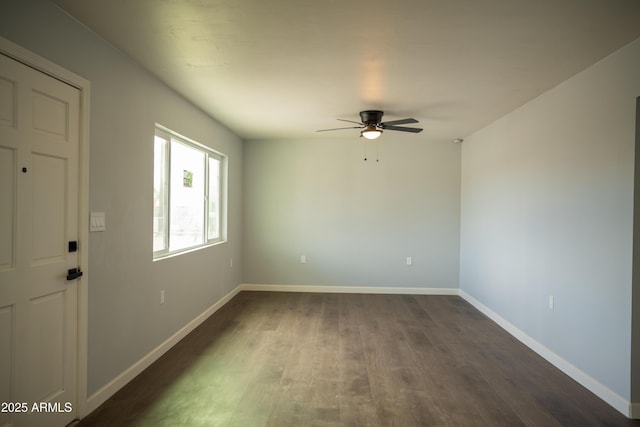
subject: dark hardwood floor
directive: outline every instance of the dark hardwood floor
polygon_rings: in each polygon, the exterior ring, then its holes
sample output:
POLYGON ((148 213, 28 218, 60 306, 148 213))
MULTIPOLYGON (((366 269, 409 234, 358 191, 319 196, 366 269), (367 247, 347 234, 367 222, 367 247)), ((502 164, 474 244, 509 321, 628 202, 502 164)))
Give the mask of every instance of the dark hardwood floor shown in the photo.
POLYGON ((481 426, 640 426, 640 421, 629 420, 527 348, 458 296, 444 296, 242 292, 94 412, 80 422, 79 426, 481 426))

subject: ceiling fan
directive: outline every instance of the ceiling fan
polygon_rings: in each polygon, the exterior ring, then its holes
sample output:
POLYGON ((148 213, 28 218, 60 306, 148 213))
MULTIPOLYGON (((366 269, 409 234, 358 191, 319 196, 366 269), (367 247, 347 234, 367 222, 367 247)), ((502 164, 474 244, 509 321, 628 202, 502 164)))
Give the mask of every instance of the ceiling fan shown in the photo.
POLYGON ((410 127, 396 126, 401 124, 418 123, 416 119, 411 118, 382 122, 382 119, 384 112, 377 110, 366 110, 359 113, 362 122, 340 119, 336 120, 357 124, 360 126, 355 126, 317 130, 316 132, 321 132, 348 129, 363 129, 360 133, 362 136, 368 139, 376 139, 382 134, 384 130, 401 131, 403 132, 418 133, 424 129, 410 127))

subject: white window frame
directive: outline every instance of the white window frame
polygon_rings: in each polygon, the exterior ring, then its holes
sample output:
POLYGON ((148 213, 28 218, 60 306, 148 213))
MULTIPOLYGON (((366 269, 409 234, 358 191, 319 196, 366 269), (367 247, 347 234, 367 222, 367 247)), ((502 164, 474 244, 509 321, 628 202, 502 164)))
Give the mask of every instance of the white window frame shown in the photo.
MULTIPOLYGON (((164 235, 164 248, 153 252, 153 261, 159 260, 226 242, 227 194, 227 156, 222 153, 175 132, 156 123, 154 137, 154 175, 156 171, 155 144, 156 137, 160 137, 167 141, 164 147, 164 155, 165 159, 163 172, 165 177, 163 190, 165 196, 163 202, 166 219, 166 224, 164 235), (203 200, 204 208, 204 217, 202 243, 178 249, 171 250, 170 238, 171 234, 171 178, 171 146, 173 141, 190 147, 204 154, 204 167, 205 171, 203 200), (219 161, 219 173, 218 228, 219 232, 217 237, 209 238, 209 189, 209 161, 210 157, 219 161)), ((152 220, 155 229, 155 207, 152 213, 152 220)), ((155 230, 152 230, 152 235, 155 240, 155 230)), ((154 176, 154 188, 156 177, 154 176)))

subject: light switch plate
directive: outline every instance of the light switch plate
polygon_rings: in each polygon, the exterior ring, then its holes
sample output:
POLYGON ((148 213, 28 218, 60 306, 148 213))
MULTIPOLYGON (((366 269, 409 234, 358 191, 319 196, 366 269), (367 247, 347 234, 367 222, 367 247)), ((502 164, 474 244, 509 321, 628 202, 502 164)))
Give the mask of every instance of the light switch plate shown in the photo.
POLYGON ((90 232, 101 232, 106 230, 106 219, 105 212, 90 212, 90 232))

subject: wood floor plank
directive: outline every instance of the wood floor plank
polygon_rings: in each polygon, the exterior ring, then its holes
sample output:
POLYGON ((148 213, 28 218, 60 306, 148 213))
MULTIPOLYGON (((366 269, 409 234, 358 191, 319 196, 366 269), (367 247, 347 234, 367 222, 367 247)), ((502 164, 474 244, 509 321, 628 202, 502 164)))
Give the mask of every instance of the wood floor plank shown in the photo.
POLYGON ((627 419, 523 345, 458 296, 442 296, 241 292, 146 370, 81 422, 79 426, 420 426, 639 426, 640 421, 627 419))

